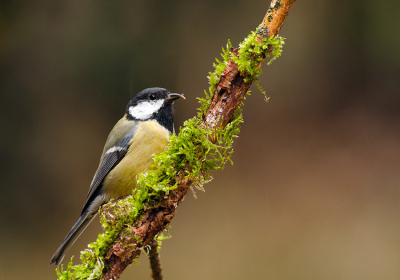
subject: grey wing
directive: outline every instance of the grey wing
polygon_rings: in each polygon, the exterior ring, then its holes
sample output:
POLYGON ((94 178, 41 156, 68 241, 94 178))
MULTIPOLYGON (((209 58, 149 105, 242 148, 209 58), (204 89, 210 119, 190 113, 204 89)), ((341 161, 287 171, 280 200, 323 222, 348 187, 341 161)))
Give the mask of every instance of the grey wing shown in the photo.
POLYGON ((96 197, 101 188, 101 185, 104 179, 111 170, 124 158, 130 147, 130 143, 136 132, 137 126, 134 126, 123 138, 105 152, 99 167, 98 168, 93 179, 85 202, 82 211, 82 213, 88 208, 91 203, 96 197))

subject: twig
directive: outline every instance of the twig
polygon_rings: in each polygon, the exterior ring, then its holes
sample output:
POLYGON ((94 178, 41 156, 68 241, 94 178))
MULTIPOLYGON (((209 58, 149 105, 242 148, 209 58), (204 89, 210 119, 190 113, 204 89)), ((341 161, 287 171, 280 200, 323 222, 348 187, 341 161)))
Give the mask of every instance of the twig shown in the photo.
POLYGON ((162 273, 161 275, 162 269, 160 258, 160 255, 158 251, 158 245, 156 240, 152 240, 149 244, 151 247, 149 254, 150 264, 152 272, 152 275, 151 275, 154 280, 163 280, 162 273))

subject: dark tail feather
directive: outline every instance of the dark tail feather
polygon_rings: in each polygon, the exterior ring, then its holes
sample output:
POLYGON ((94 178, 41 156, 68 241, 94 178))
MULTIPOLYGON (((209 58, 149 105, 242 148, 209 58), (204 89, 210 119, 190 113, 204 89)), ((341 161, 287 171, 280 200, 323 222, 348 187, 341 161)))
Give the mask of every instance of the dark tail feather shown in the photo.
POLYGON ((54 254, 51 259, 49 265, 52 265, 54 262, 56 266, 59 266, 65 255, 76 240, 89 224, 96 215, 97 214, 88 215, 87 213, 83 213, 76 223, 74 225, 62 242, 55 253, 54 254))

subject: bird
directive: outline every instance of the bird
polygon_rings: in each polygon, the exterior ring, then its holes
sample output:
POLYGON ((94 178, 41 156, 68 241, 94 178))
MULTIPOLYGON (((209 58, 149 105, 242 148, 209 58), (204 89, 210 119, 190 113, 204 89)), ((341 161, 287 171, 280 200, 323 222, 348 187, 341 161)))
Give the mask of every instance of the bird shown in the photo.
POLYGON ((114 126, 107 139, 100 159, 100 163, 92 181, 79 218, 68 233, 52 257, 49 265, 59 266, 67 252, 76 240, 97 214, 99 208, 111 199, 119 199, 131 194, 136 185, 136 178, 138 174, 146 172, 153 161, 153 154, 160 153, 166 149, 169 141, 169 135, 174 133, 174 119, 173 102, 180 98, 185 99, 184 95, 170 92, 163 88, 154 88, 142 89, 128 104, 124 115, 114 126))

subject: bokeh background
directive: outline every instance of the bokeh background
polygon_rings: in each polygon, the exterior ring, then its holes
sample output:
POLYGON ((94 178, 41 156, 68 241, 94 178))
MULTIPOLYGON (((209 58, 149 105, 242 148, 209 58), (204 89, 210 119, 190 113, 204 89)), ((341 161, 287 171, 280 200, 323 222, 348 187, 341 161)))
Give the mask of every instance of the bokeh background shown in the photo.
MULTIPOLYGON (((400 40, 399 1, 297 0, 280 34, 287 38, 282 57, 265 69, 259 80, 271 98, 267 104, 255 86, 245 104, 242 131, 234 146, 234 165, 214 174, 214 179, 196 199, 190 195, 179 208, 170 231, 173 238, 164 242, 161 253, 166 279, 352 279, 400 279, 400 40)), ((160 1, 139 0, 133 1, 44 1, 2 0, 0 7, 0 279, 56 279, 54 267, 47 266, 51 256, 78 217, 107 135, 116 121, 121 117, 128 102, 137 92, 148 87, 164 87, 174 92, 184 93, 188 100, 176 103, 176 129, 196 113, 197 99, 208 86, 206 76, 228 39, 236 45, 260 23, 269 5, 269 1, 250 0, 160 1)), ((66 259, 74 255, 77 262, 79 252, 102 231, 96 219, 71 249, 66 259)), ((141 257, 139 265, 131 265, 120 279, 151 279, 147 259, 141 257)))

